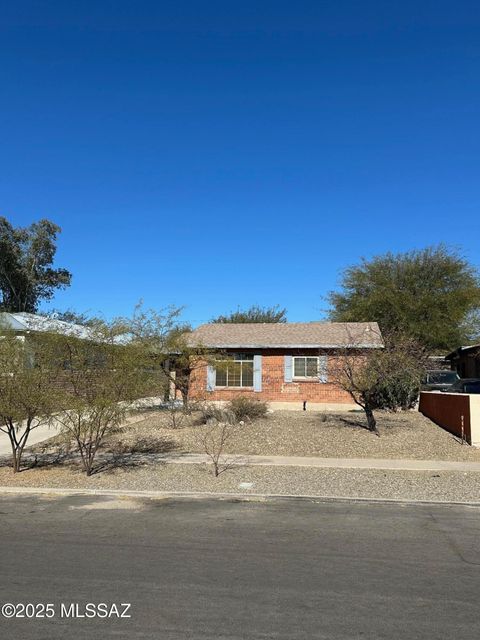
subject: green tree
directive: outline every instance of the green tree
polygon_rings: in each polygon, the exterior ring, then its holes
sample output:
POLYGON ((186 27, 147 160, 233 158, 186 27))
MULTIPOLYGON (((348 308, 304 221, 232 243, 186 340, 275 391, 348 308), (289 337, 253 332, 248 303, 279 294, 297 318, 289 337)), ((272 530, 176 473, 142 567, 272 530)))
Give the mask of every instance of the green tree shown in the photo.
POLYGON ((384 332, 402 332, 414 338, 431 352, 447 350, 470 341, 474 335, 476 313, 480 307, 480 282, 477 270, 456 251, 442 245, 404 253, 379 255, 368 261, 364 259, 360 264, 348 267, 343 273, 341 284, 342 290, 328 294, 331 307, 330 320, 345 322, 377 321, 384 332))
POLYGON ((287 323, 286 308, 281 308, 277 305, 270 307, 263 307, 255 305, 245 310, 240 310, 240 309, 225 316, 221 315, 211 320, 214 323, 287 323))
POLYGON ((100 317, 91 315, 87 312, 78 312, 72 309, 67 309, 63 311, 55 309, 47 311, 40 314, 48 318, 74 324, 76 324, 87 327, 94 328, 105 325, 105 320, 100 317))
POLYGON ((191 327, 179 320, 182 309, 171 307, 157 311, 151 309, 144 310, 141 303, 136 308, 132 319, 124 318, 118 321, 135 344, 143 349, 146 358, 150 360, 152 367, 161 368, 168 382, 165 396, 168 400, 171 385, 182 395, 183 409, 186 413, 189 409, 189 396, 191 376, 193 371, 214 361, 216 357, 209 349, 200 344, 192 344, 190 340, 191 327))
POLYGON ((23 452, 28 443, 30 433, 37 428, 51 423, 53 414, 59 408, 57 382, 59 378, 59 360, 55 336, 47 334, 41 336, 34 334, 28 335, 28 340, 23 336, 18 336, 8 329, 2 328, 0 342, 0 430, 8 436, 11 446, 13 471, 17 472, 21 470, 23 452))
POLYGON ((92 340, 79 339, 74 336, 62 336, 58 338, 64 368, 62 388, 57 391, 62 410, 55 417, 57 423, 68 440, 73 440, 80 455, 85 472, 89 476, 96 471, 95 463, 98 452, 107 437, 121 427, 128 414, 140 410, 142 399, 149 395, 153 387, 161 385, 165 378, 162 371, 154 368, 148 354, 142 345, 128 338, 123 332, 123 326, 113 321, 92 329, 92 340))
POLYGON ((14 228, 5 217, 0 217, 0 310, 14 312, 36 312, 40 301, 52 299, 56 289, 70 286, 71 275, 66 269, 60 268, 54 269, 52 266, 56 251, 56 239, 61 230, 58 226, 48 220, 43 219, 24 228, 14 228))

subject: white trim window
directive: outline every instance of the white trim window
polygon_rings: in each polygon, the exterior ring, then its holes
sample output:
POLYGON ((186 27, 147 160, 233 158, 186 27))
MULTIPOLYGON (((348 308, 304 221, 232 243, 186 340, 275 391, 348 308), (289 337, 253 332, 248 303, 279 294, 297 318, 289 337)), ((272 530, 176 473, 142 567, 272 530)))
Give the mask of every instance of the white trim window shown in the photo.
POLYGON ((220 388, 230 387, 239 388, 253 388, 254 384, 254 356, 247 354, 233 354, 232 356, 224 360, 218 362, 216 369, 215 387, 220 388))
POLYGON ((293 356, 293 379, 301 379, 306 380, 319 378, 319 358, 315 356, 293 356))

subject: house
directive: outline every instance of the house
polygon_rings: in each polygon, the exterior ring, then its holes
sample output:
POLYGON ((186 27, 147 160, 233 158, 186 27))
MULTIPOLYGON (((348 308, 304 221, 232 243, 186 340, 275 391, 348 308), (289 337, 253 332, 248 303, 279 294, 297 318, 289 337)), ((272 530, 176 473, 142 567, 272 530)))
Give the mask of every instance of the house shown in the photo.
POLYGON ((190 396, 195 397, 206 397, 213 401, 228 401, 239 394, 269 402, 276 408, 302 408, 304 402, 320 408, 344 407, 353 403, 351 397, 334 382, 332 374, 336 362, 345 352, 361 357, 365 350, 383 348, 382 337, 377 323, 345 323, 309 322, 305 323, 253 323, 249 324, 217 323, 202 325, 191 334, 189 342, 219 352, 218 365, 212 364, 197 367, 192 371, 190 383, 190 396))
POLYGON ((447 355, 446 358, 451 364, 452 370, 456 371, 461 378, 480 378, 480 344, 468 346, 462 346, 447 355))
POLYGON ((20 336, 26 336, 30 333, 56 333, 68 336, 77 337, 81 339, 86 339, 95 340, 95 335, 92 329, 81 325, 62 321, 55 318, 26 312, 0 312, 0 334, 2 329, 13 331, 20 336))
MULTIPOLYGON (((91 349, 89 357, 94 362, 100 361, 104 358, 99 347, 101 343, 108 345, 112 344, 121 346, 129 340, 127 335, 110 336, 96 328, 59 320, 53 316, 45 316, 24 312, 0 312, 0 338, 3 333, 13 333, 23 344, 25 351, 28 357, 25 361, 28 367, 32 367, 35 361, 34 348, 35 342, 32 338, 44 335, 55 335, 78 339, 88 344, 91 349)), ((68 362, 64 362, 64 368, 69 368, 68 362)))

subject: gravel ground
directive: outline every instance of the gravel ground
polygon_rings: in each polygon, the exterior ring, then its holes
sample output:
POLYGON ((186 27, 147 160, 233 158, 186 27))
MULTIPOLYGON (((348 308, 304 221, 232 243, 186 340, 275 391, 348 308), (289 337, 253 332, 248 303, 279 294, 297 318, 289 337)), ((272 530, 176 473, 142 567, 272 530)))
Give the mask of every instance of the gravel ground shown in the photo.
MULTIPOLYGON (((333 457, 429 459, 471 461, 480 461, 480 450, 462 444, 454 437, 417 412, 413 411, 395 413, 378 412, 379 437, 367 431, 362 413, 322 414, 316 412, 276 411, 266 418, 236 427, 225 447, 225 452, 252 455, 279 455, 333 457)), ((146 420, 126 427, 110 439, 110 447, 116 447, 120 443, 126 447, 155 452, 172 451, 204 453, 199 440, 199 435, 206 428, 198 425, 199 416, 193 416, 179 428, 172 429, 167 413, 158 412, 149 416, 146 420)))
MULTIPOLYGON (((0 466, 0 485, 31 487, 54 487, 108 489, 249 493, 298 494, 341 497, 459 501, 480 501, 480 473, 472 472, 391 471, 348 469, 326 469, 276 466, 264 467, 243 466, 229 469, 216 479, 207 465, 170 464, 147 462, 130 457, 128 453, 203 452, 198 436, 208 427, 199 424, 199 415, 190 417, 179 427, 172 428, 168 414, 159 412, 147 415, 146 419, 126 426, 108 438, 102 452, 107 459, 112 451, 123 454, 90 479, 86 477, 78 465, 70 460, 41 466, 43 456, 39 456, 39 465, 15 475, 7 466, 0 466)), ((276 411, 264 419, 234 427, 224 452, 251 455, 280 455, 334 457, 428 459, 470 461, 480 461, 480 451, 459 443, 454 437, 417 412, 392 414, 377 412, 381 438, 366 431, 363 415, 358 413, 322 414, 311 412, 276 411)), ((36 445, 37 452, 45 448, 36 445)))
POLYGON ((442 472, 384 471, 345 469, 320 469, 281 467, 237 467, 229 469, 216 478, 211 474, 211 466, 195 465, 157 464, 153 465, 117 469, 97 474, 88 478, 77 469, 62 467, 49 467, 28 470, 16 475, 6 468, 0 468, 0 485, 6 486, 108 489, 242 493, 246 495, 253 493, 263 493, 289 495, 314 495, 319 496, 438 501, 480 501, 480 473, 442 472))

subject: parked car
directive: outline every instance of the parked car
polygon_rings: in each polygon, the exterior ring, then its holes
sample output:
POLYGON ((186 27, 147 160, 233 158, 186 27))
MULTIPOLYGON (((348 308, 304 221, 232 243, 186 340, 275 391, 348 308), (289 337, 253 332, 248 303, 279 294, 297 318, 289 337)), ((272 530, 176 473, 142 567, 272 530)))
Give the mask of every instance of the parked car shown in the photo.
POLYGON ((480 378, 463 378, 465 379, 460 379, 449 388, 445 390, 446 392, 457 393, 476 394, 480 394, 480 378))
POLYGON ((447 370, 430 370, 426 372, 426 376, 421 388, 423 391, 445 391, 450 390, 450 387, 459 380, 459 376, 455 371, 447 370))

